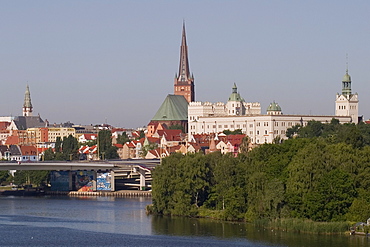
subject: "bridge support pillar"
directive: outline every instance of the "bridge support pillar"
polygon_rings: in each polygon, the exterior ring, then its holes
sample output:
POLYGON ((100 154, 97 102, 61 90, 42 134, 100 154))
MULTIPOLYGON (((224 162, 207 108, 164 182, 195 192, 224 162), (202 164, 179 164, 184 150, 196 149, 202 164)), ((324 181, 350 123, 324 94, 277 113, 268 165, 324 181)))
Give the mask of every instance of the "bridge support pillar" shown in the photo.
POLYGON ((115 174, 113 170, 111 170, 111 191, 115 191, 115 174))
POLYGON ((146 188, 145 173, 146 171, 142 169, 138 169, 138 171, 140 175, 140 190, 145 190, 146 188))
POLYGON ((74 183, 72 171, 68 171, 68 176, 69 182, 68 180, 69 184, 69 191, 72 191, 73 189, 73 181, 74 183))

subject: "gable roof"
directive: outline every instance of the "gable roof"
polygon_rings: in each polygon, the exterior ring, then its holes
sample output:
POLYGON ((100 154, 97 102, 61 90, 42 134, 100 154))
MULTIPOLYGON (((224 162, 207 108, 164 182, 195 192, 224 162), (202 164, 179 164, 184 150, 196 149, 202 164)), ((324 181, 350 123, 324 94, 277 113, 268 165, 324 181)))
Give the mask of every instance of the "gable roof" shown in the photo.
POLYGON ((9 150, 8 146, 4 145, 0 145, 0 152, 2 156, 3 154, 4 156, 5 152, 9 151, 9 150))
POLYGON ((181 136, 182 130, 176 129, 166 129, 164 130, 157 130, 158 136, 162 137, 165 136, 166 140, 169 141, 181 141, 181 136))
POLYGON ((21 155, 21 151, 19 147, 20 146, 14 145, 10 145, 9 147, 9 151, 10 151, 12 156, 17 155, 21 155))
POLYGON ((19 137, 17 136, 8 136, 5 142, 6 145, 15 145, 19 144, 19 137))
POLYGON ((40 127, 44 127, 45 126, 45 122, 42 120, 40 116, 16 116, 14 120, 13 120, 18 130, 25 130, 28 128, 40 127))
POLYGON ((184 96, 180 95, 173 95, 169 94, 164 101, 153 118, 152 117, 152 121, 166 121, 179 120, 186 121, 188 116, 188 103, 184 96))
POLYGON ((19 146, 21 151, 22 155, 37 155, 37 151, 36 147, 32 146, 19 146))

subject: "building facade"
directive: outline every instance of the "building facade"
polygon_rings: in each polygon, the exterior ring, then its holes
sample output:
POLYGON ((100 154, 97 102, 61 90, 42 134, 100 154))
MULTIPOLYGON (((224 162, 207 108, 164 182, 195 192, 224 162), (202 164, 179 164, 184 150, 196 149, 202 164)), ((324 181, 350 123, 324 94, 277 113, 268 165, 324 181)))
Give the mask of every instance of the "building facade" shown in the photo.
POLYGON ((228 130, 233 131, 239 129, 250 138, 252 144, 272 143, 275 138, 287 139, 286 134, 287 129, 297 125, 306 126, 308 122, 313 120, 325 123, 330 123, 333 118, 338 119, 340 123, 358 123, 358 94, 351 94, 351 79, 347 72, 342 81, 342 94, 337 96, 336 103, 336 110, 335 115, 331 116, 293 115, 284 115, 280 106, 275 101, 268 106, 266 116, 260 113, 260 107, 259 103, 245 103, 237 92, 236 85, 234 85, 232 94, 227 104, 220 103, 212 104, 208 102, 193 102, 189 104, 188 111, 188 132, 189 130, 188 140, 192 140, 192 135, 218 133, 228 130), (248 105, 253 107, 247 109, 248 105))

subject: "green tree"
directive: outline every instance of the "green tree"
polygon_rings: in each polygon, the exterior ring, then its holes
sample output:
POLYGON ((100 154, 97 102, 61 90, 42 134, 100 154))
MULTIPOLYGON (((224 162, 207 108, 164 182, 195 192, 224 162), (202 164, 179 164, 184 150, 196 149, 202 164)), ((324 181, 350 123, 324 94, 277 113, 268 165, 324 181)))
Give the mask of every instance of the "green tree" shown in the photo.
POLYGON ((62 141, 60 136, 59 136, 57 137, 56 138, 55 147, 55 151, 56 153, 60 153, 62 150, 62 141))
POLYGON ((108 148, 105 153, 105 159, 118 159, 119 157, 119 156, 117 152, 118 148, 116 146, 112 146, 108 148))
POLYGON ((53 160, 55 159, 55 155, 52 149, 53 148, 48 148, 48 149, 44 151, 43 160, 47 161, 48 160, 53 160))
POLYGON ((0 184, 2 184, 6 181, 7 181, 10 176, 9 172, 7 171, 0 171, 0 184))
POLYGON ((241 135, 243 134, 241 129, 237 129, 232 131, 228 129, 226 130, 225 130, 222 132, 226 135, 241 135))
POLYGON ((118 157, 117 150, 116 148, 112 147, 112 138, 111 131, 109 130, 101 130, 98 135, 98 143, 99 157, 103 159, 113 159, 118 157))
POLYGON ((45 184, 47 184, 49 180, 49 171, 29 170, 31 171, 25 170, 21 170, 23 171, 17 171, 14 176, 14 183, 18 185, 28 185, 39 186, 45 184))
POLYGON ((119 144, 123 144, 121 145, 125 144, 125 143, 130 141, 129 137, 127 136, 126 132, 123 132, 122 135, 118 135, 117 139, 117 143, 119 144))
POLYGON ((344 221, 347 213, 354 199, 356 192, 350 175, 338 169, 334 169, 322 177, 316 190, 307 195, 307 200, 308 216, 312 219, 316 221, 344 221))
POLYGON ((71 135, 68 136, 63 138, 62 147, 63 156, 62 157, 67 160, 71 160, 78 159, 78 142, 76 138, 71 135))

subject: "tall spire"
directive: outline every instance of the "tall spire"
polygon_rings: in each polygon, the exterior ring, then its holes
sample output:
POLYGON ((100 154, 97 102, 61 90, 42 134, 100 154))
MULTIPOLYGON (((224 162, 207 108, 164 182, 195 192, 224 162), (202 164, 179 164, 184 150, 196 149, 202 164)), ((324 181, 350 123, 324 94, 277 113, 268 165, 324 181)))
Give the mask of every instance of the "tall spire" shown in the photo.
POLYGON ((180 95, 184 96, 187 101, 190 102, 195 101, 194 79, 193 75, 191 75, 189 66, 188 53, 187 41, 186 40, 185 21, 183 21, 182 36, 182 38, 180 50, 180 57, 179 70, 174 82, 174 94, 176 95, 180 95))
POLYGON ((23 107, 23 116, 32 116, 32 109, 33 109, 31 101, 29 86, 27 84, 25 95, 23 107))
POLYGON ((180 51, 180 59, 178 76, 178 80, 181 81, 187 81, 190 77, 190 72, 188 58, 188 54, 186 38, 185 24, 184 20, 183 22, 182 39, 180 51))
POLYGON ((348 54, 346 54, 346 73, 343 78, 342 81, 342 94, 345 95, 350 95, 352 94, 351 89, 351 77, 348 73, 348 54))

